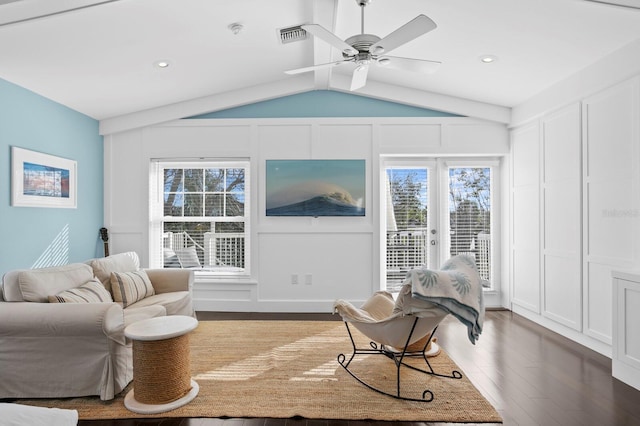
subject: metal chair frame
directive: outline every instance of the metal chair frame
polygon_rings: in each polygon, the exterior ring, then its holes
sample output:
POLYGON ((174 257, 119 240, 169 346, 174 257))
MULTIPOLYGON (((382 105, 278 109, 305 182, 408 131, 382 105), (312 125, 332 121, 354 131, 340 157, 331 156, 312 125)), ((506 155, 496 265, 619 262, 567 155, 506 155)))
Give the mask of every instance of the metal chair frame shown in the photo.
POLYGON ((370 348, 358 348, 353 337, 351 330, 347 321, 344 322, 353 347, 353 352, 347 362, 346 357, 343 353, 338 355, 337 359, 340 365, 354 378, 363 385, 370 389, 382 394, 398 399, 410 401, 425 402, 429 402, 433 400, 434 396, 432 391, 428 389, 423 390, 421 398, 404 396, 401 390, 401 367, 405 367, 429 376, 435 376, 454 379, 461 379, 462 375, 459 371, 454 370, 449 374, 444 374, 436 373, 431 365, 425 352, 437 329, 437 325, 431 332, 423 348, 418 351, 410 351, 408 348, 417 323, 420 318, 416 316, 404 347, 401 352, 390 349, 384 345, 379 346, 376 342, 370 341, 370 348), (349 369, 349 365, 357 355, 372 355, 383 355, 393 360, 396 366, 396 393, 390 393, 378 388, 359 377, 355 373, 349 369), (423 369, 406 363, 404 359, 408 357, 421 357, 425 362, 427 369, 423 369))

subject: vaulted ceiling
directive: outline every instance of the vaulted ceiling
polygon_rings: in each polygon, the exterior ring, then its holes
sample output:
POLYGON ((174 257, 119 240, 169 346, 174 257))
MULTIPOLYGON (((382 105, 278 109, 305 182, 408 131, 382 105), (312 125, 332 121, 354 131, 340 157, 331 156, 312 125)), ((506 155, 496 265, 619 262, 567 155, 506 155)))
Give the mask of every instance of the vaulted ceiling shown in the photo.
MULTIPOLYGON (((361 32, 361 10, 355 0, 19 0, 0 0, 0 77, 101 121, 125 120, 132 116, 151 113, 168 120, 312 90, 349 91, 352 67, 345 65, 297 75, 284 74, 289 70, 342 59, 341 51, 313 37, 283 45, 279 29, 315 22, 343 39, 361 32), (169 66, 161 69, 156 62, 167 61, 169 66)), ((640 38, 640 9, 616 6, 587 0, 373 0, 364 10, 364 32, 384 37, 418 15, 425 14, 437 24, 437 28, 394 50, 392 55, 442 62, 433 75, 379 67, 370 69, 367 85, 354 94, 396 101, 462 114, 480 106, 486 110, 488 118, 506 122, 511 108, 626 45, 640 38), (480 57, 491 54, 496 60, 485 64, 480 57)))

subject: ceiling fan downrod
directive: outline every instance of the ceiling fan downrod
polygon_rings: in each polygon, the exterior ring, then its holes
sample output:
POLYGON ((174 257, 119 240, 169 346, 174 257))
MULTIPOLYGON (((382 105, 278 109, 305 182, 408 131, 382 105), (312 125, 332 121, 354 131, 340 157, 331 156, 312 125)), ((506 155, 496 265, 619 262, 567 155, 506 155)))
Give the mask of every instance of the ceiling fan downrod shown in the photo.
POLYGON ((360 6, 361 10, 361 34, 364 34, 364 14, 365 6, 369 5, 371 1, 372 0, 356 0, 356 3, 360 6))

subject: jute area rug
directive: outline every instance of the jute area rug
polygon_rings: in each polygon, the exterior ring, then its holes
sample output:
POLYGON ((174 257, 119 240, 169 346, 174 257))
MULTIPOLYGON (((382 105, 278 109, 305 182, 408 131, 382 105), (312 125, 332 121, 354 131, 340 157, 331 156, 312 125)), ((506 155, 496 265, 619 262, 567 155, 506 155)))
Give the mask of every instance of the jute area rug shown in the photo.
MULTIPOLYGON (((350 376, 337 362, 337 355, 343 353, 348 356, 353 352, 344 323, 331 321, 202 321, 190 335, 192 377, 200 387, 199 395, 190 403, 172 411, 154 415, 139 415, 124 408, 123 398, 132 385, 111 401, 101 401, 96 397, 62 399, 26 400, 16 401, 25 404, 78 410, 80 419, 110 419, 152 417, 176 417, 289 418, 297 416, 312 419, 325 419, 481 423, 486 422, 498 423, 502 421, 498 413, 463 374, 463 379, 452 379, 429 376, 403 369, 402 386, 411 396, 420 398, 425 389, 431 390, 435 396, 432 402, 407 402, 383 395, 366 388, 350 376)), ((350 366, 358 373, 370 378, 371 382, 392 392, 395 388, 396 365, 389 358, 379 355, 357 356, 350 366)), ((443 350, 438 356, 429 359, 435 371, 448 373, 455 369, 460 371, 443 350)), ((354 338, 364 346, 368 346, 369 340, 354 330, 354 338)))

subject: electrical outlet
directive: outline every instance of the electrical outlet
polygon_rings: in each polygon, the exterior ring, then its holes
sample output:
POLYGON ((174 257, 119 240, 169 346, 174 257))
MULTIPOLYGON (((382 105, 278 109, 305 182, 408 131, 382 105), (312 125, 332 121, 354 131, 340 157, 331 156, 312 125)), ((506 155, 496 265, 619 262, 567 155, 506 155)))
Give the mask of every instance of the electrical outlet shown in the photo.
POLYGON ((292 274, 291 277, 291 284, 294 285, 298 285, 299 283, 299 276, 296 274, 292 274))
POLYGON ((305 274, 305 284, 308 285, 312 285, 312 274, 305 274))

